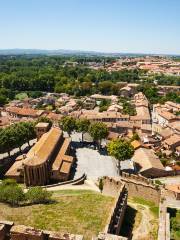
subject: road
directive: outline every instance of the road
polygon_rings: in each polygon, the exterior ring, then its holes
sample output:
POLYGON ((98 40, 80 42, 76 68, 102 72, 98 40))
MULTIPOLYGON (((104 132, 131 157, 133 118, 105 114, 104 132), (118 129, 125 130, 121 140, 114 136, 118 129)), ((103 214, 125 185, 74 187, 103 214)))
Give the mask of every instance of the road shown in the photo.
MULTIPOLYGON (((10 153, 12 155, 13 155, 19 152, 19 148, 17 148, 13 149, 10 153)), ((4 153, 0 154, 0 160, 4 158, 8 157, 8 153, 4 153)), ((27 146, 28 148, 28 143, 26 143, 22 145, 21 148, 22 152, 27 146)), ((30 144, 31 146, 38 140, 34 139, 30 141, 30 144)))

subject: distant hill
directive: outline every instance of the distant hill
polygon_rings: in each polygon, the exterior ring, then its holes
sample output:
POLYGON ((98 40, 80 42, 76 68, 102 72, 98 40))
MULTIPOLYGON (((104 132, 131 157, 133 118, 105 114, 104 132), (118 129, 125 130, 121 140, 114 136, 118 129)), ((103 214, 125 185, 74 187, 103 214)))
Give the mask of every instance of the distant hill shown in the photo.
MULTIPOLYGON (((152 56, 159 55, 163 55, 161 54, 150 54, 132 53, 108 53, 92 51, 88 51, 72 50, 67 50, 61 49, 57 50, 31 49, 0 49, 0 55, 64 55, 70 55, 89 56, 100 56, 115 57, 130 56, 134 57, 137 56, 143 56, 152 55, 152 56)), ((174 55, 167 55, 170 56, 176 56, 174 55)), ((165 54, 164 56, 166 56, 165 54)))

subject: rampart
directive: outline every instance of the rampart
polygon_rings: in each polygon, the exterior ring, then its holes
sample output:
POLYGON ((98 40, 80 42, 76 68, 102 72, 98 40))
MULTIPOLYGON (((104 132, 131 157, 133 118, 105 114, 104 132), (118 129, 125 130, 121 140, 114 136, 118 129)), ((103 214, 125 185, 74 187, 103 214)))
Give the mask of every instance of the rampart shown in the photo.
POLYGON ((160 200, 161 190, 159 186, 158 185, 154 185, 152 180, 150 180, 141 176, 125 173, 123 173, 121 177, 114 178, 104 177, 103 186, 103 193, 106 194, 113 196, 117 196, 120 189, 123 183, 124 183, 126 188, 128 192, 129 197, 138 197, 146 199, 146 200, 154 202, 155 204, 159 204, 160 200))
POLYGON ((13 222, 0 222, 0 240, 83 240, 83 236, 81 235, 66 234, 62 234, 57 232, 46 231, 42 230, 38 230, 31 227, 29 227, 22 225, 14 225, 13 222))
POLYGON ((112 211, 110 215, 110 218, 109 223, 107 227, 107 233, 112 234, 119 235, 120 233, 121 227, 123 220, 125 212, 127 206, 127 202, 128 194, 126 187, 125 189, 125 184, 122 184, 118 192, 118 194, 116 198, 115 203, 112 209, 112 211))

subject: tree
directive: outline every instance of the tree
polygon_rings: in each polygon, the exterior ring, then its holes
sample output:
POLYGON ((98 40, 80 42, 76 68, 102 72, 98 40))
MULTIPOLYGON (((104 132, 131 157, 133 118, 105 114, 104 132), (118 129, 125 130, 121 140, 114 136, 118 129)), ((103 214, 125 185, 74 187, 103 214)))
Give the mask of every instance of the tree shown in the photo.
POLYGON ((99 143, 99 145, 101 144, 101 140, 107 137, 108 133, 108 130, 106 124, 105 124, 101 122, 94 122, 96 123, 92 123, 89 128, 89 132, 94 141, 95 142, 99 143))
POLYGON ((36 137, 34 126, 34 123, 30 122, 22 122, 14 124, 13 124, 1 130, 0 131, 0 153, 8 152, 8 153, 10 157, 10 151, 15 148, 18 147, 21 149, 21 147, 24 143, 28 142, 29 144, 29 140, 30 140, 36 137))
POLYGON ((67 132, 69 136, 70 136, 70 135, 72 132, 73 131, 76 129, 76 121, 73 117, 69 116, 66 116, 62 117, 62 118, 59 123, 59 125, 62 129, 63 131, 67 132))
POLYGON ((102 194, 103 188, 103 180, 104 179, 100 178, 99 183, 99 188, 102 194))
POLYGON ((36 187, 31 187, 26 194, 26 198, 30 203, 35 204, 46 203, 50 202, 52 194, 53 193, 46 191, 48 190, 41 188, 43 187, 38 186, 36 187))
POLYGON ((0 185, 0 201, 3 202, 8 203, 14 206, 17 205, 19 205, 21 201, 23 201, 25 198, 25 196, 21 187, 19 187, 15 180, 7 179, 5 181, 4 179, 0 185))
POLYGON ((113 156, 114 157, 118 160, 118 164, 119 174, 121 170, 120 164, 120 161, 123 161, 129 159, 133 156, 134 152, 134 150, 130 143, 130 142, 127 141, 122 139, 112 140, 108 145, 107 148, 109 155, 113 156))
POLYGON ((81 132, 82 134, 82 143, 83 141, 83 137, 86 132, 88 132, 89 127, 90 123, 90 121, 86 119, 78 119, 76 122, 76 128, 77 132, 81 132))
POLYGON ((136 133, 134 133, 131 139, 131 141, 138 140, 140 140, 140 138, 138 134, 136 133))

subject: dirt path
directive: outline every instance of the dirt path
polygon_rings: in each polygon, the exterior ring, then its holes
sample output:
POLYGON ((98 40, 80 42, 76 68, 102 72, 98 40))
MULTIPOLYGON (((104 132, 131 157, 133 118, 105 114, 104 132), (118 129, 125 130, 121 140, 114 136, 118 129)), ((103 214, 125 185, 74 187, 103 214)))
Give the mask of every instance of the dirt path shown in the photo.
POLYGON ((133 235, 132 239, 135 240, 147 239, 148 236, 152 228, 151 219, 152 221, 153 217, 152 214, 147 206, 142 205, 134 203, 129 203, 129 205, 137 210, 141 213, 141 219, 139 225, 133 231, 133 235))

